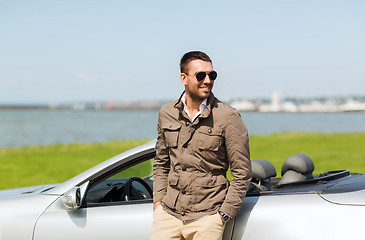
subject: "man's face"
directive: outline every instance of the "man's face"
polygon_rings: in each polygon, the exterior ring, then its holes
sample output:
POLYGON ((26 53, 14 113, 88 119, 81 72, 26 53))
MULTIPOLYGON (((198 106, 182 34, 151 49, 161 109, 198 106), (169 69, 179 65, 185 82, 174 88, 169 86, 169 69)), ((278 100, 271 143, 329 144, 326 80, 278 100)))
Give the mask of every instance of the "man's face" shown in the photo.
POLYGON ((198 60, 192 60, 187 66, 187 74, 181 72, 180 78, 182 82, 185 86, 185 91, 187 95, 191 96, 192 99, 196 101, 201 101, 208 97, 212 89, 214 84, 214 80, 211 80, 208 75, 209 72, 213 71, 213 67, 211 63, 206 61, 198 60), (196 78, 196 74, 199 72, 203 72, 208 73, 203 80, 199 81, 196 78))

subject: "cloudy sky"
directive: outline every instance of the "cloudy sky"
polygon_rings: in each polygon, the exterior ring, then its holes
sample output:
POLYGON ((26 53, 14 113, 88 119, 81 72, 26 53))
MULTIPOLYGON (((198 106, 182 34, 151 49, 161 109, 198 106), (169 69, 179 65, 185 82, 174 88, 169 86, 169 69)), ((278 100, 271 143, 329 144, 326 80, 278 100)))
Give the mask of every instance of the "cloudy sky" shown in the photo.
POLYGON ((0 0, 0 104, 37 103, 51 104, 78 101, 114 101, 167 100, 177 98, 184 87, 179 80, 179 60, 184 53, 191 50, 202 50, 210 55, 218 74, 214 89, 215 95, 222 99, 269 97, 273 91, 279 91, 282 97, 296 97, 365 95, 365 0, 301 0, 181 1, 104 1, 82 0, 76 1, 0 0))

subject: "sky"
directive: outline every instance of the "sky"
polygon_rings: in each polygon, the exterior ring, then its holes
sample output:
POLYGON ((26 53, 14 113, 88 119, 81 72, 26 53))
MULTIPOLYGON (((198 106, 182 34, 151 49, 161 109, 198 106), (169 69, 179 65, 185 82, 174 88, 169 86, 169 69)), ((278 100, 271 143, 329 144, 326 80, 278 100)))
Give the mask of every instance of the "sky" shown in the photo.
POLYGON ((273 91, 278 91, 282 97, 320 97, 365 95, 365 0, 300 0, 182 1, 122 1, 65 0, 61 1, 21 0, 0 0, 0 104, 52 104, 95 101, 155 101, 176 99, 184 89, 179 77, 179 60, 186 51, 197 50, 204 51, 212 58, 214 69, 219 73, 212 92, 221 100, 238 99, 270 98, 273 91))

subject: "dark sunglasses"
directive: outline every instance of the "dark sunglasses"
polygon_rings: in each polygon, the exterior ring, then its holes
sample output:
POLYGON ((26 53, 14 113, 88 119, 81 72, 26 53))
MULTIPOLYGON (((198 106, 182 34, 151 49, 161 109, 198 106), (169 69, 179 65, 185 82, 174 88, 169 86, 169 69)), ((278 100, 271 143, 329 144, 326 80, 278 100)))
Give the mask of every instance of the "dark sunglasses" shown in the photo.
MULTIPOLYGON (((206 72, 197 72, 195 76, 198 81, 201 81, 205 79, 207 74, 206 72)), ((214 81, 217 77, 217 73, 216 71, 212 71, 208 73, 209 78, 214 81)))

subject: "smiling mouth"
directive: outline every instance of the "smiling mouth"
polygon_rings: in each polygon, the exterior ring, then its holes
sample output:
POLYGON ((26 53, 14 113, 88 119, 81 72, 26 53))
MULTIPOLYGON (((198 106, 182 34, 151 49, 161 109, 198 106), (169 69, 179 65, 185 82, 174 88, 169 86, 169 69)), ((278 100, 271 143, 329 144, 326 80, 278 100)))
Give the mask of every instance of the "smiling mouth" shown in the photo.
POLYGON ((204 91, 210 91, 212 89, 209 87, 201 87, 203 88, 199 88, 202 89, 204 91))

